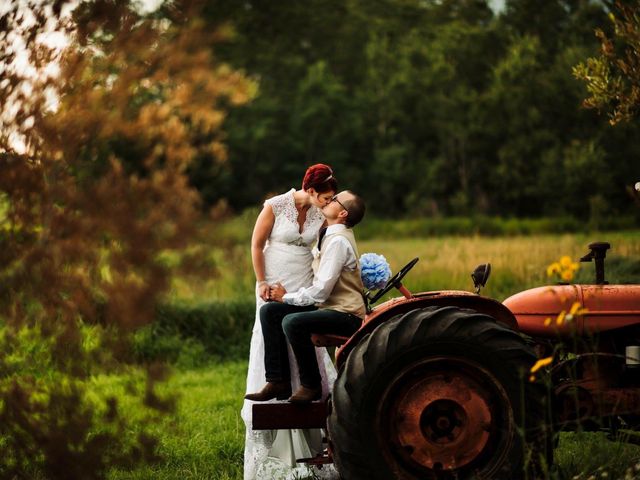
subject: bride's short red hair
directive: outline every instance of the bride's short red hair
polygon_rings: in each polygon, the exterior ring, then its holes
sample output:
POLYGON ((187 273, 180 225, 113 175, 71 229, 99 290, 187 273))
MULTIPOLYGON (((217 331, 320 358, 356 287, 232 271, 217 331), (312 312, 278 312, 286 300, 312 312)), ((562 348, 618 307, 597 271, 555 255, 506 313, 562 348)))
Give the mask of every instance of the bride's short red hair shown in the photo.
POLYGON ((330 166, 323 164, 315 164, 308 168, 303 179, 302 187, 304 191, 310 188, 314 188, 319 193, 325 193, 330 191, 337 192, 337 181, 330 166))

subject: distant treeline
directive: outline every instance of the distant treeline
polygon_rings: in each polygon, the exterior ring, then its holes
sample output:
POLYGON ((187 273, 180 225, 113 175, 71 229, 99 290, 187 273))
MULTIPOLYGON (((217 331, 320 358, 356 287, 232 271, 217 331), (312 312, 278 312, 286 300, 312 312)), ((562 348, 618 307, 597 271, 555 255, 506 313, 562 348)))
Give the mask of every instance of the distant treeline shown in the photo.
POLYGON ((637 210, 625 189, 639 179, 640 127, 636 124, 609 125, 606 116, 580 106, 587 94, 584 85, 572 76, 572 67, 599 53, 595 29, 611 30, 608 14, 612 2, 579 0, 507 0, 504 10, 496 13, 482 0, 325 0, 241 1, 216 0, 207 3, 203 19, 212 26, 231 25, 235 32, 234 38, 215 49, 214 55, 255 78, 259 86, 258 96, 246 106, 232 110, 225 122, 228 161, 214 166, 209 158, 201 157, 191 170, 192 183, 201 191, 207 207, 224 200, 235 211, 260 204, 267 195, 298 186, 306 166, 320 161, 333 166, 341 186, 363 194, 370 208, 381 216, 495 215, 508 217, 571 216, 581 221, 600 221, 614 215, 637 215, 637 210))
MULTIPOLYGON (((586 222, 574 217, 566 216, 526 218, 511 217, 507 218, 481 215, 436 217, 421 217, 400 219, 392 218, 382 218, 372 212, 366 216, 364 221, 356 227, 357 240, 372 240, 443 237, 450 236, 470 236, 479 235, 492 237, 509 236, 619 231, 637 230, 639 223, 637 218, 631 215, 608 216, 597 220, 593 219, 586 222)), ((220 223, 215 224, 218 238, 223 240, 228 247, 249 245, 254 222, 259 212, 257 208, 248 208, 239 215, 231 217, 220 223)))

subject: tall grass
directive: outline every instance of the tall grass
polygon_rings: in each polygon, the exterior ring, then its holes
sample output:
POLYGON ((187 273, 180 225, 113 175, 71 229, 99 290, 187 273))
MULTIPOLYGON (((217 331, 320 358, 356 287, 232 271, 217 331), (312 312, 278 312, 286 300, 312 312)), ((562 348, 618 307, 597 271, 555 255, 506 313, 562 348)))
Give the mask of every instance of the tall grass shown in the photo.
MULTIPOLYGON (((405 284, 411 291, 424 291, 450 289, 470 290, 473 286, 469 274, 477 264, 488 262, 492 263, 492 275, 483 294, 501 300, 523 289, 546 284, 550 281, 545 276, 546 266, 563 255, 570 255, 575 261, 588 252, 587 246, 591 241, 603 240, 612 243, 612 249, 608 252, 609 258, 622 257, 636 261, 640 261, 640 231, 589 233, 553 235, 549 234, 506 237, 473 236, 469 237, 453 236, 427 238, 375 239, 358 241, 359 253, 372 252, 384 255, 395 272, 414 257, 419 257, 420 261, 406 278, 405 284)), ((178 278, 174 279, 170 298, 189 301, 210 301, 245 300, 253 298, 255 281, 249 250, 249 243, 233 237, 223 249, 213 251, 217 274, 198 282, 178 278)), ((593 264, 583 263, 577 280, 586 283, 594 282, 593 264)), ((623 281, 613 268, 615 262, 610 262, 607 277, 611 283, 623 281)))
POLYGON ((604 432, 579 432, 575 433, 563 432, 560 436, 559 446, 554 452, 556 465, 554 475, 559 480, 619 479, 632 480, 640 479, 640 447, 629 443, 609 441, 604 432))
MULTIPOLYGON (((244 424, 239 415, 246 377, 246 362, 230 362, 202 369, 177 372, 160 388, 160 392, 177 394, 178 406, 177 415, 157 427, 157 434, 162 438, 157 452, 162 459, 156 464, 132 471, 114 470, 109 477, 113 480, 188 480, 234 480, 242 478, 244 442, 244 424)), ((121 384, 117 376, 97 379, 96 388, 118 396, 126 386, 121 384)), ((128 411, 136 415, 136 405, 128 405, 128 411)))
MULTIPOLYGON (((385 255, 394 272, 416 255, 421 260, 406 278, 405 284, 411 291, 425 291, 451 289, 470 290, 473 285, 469 274, 477 264, 490 262, 492 266, 492 275, 482 294, 501 300, 521 290, 546 284, 552 281, 546 278, 546 267, 563 255, 568 255, 576 261, 588 251, 587 244, 595 240, 604 239, 612 244, 610 255, 627 257, 640 261, 640 232, 617 232, 594 235, 580 234, 518 236, 514 237, 447 237, 428 239, 398 240, 373 240, 360 242, 359 247, 361 253, 372 251, 385 255)), ((580 276, 575 280, 588 283, 594 283, 593 263, 582 263, 580 276)), ((617 272, 609 270, 608 277, 612 284, 621 279, 615 277, 617 272)))

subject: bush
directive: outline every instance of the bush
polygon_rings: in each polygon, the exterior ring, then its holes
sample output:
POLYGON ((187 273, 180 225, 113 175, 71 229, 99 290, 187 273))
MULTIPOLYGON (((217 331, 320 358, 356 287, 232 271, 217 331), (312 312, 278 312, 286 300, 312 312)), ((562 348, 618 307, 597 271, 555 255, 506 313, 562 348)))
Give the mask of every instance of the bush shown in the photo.
MULTIPOLYGON (((572 233, 585 231, 585 224, 577 219, 569 217, 527 218, 508 218, 481 216, 472 217, 444 217, 401 219, 390 219, 368 218, 356 227, 357 236, 359 240, 377 239, 420 238, 442 236, 471 236, 475 235, 492 236, 509 236, 539 234, 572 233)), ((590 224, 587 229, 596 230, 625 230, 637 228, 637 221, 631 217, 610 216, 599 220, 597 224, 590 224)))
POLYGON ((38 323, 17 328, 0 322, 0 399, 0 478, 65 479, 69 478, 102 479, 107 477, 107 471, 114 466, 127 469, 157 460, 156 450, 157 440, 149 427, 169 412, 172 400, 166 395, 158 396, 153 387, 163 371, 158 367, 146 377, 144 368, 132 368, 116 362, 106 346, 112 337, 113 330, 97 326, 81 325, 77 331, 80 350, 75 352, 77 361, 72 364, 62 362, 55 349, 67 347, 66 337, 58 338, 46 334, 46 327, 38 323), (118 372, 118 378, 131 387, 115 396, 112 392, 96 389, 94 381, 97 376, 105 376, 118 372), (136 402, 139 414, 123 416, 123 406, 136 402), (81 376, 74 369, 81 370, 81 376))
POLYGON ((189 367, 198 366, 210 360, 223 360, 248 358, 250 337, 255 317, 255 302, 214 302, 195 304, 182 303, 161 305, 156 309, 156 317, 153 323, 137 332, 135 339, 135 350, 139 359, 144 362, 159 360, 169 361, 179 366, 189 367))

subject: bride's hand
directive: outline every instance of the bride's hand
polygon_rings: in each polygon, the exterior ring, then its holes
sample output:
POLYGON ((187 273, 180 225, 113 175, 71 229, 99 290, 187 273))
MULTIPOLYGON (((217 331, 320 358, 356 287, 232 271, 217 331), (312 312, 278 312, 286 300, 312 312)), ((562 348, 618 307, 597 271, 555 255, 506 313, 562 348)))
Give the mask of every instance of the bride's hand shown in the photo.
POLYGON ((263 281, 258 283, 257 292, 259 296, 262 300, 267 301, 270 299, 270 288, 267 282, 263 281))

